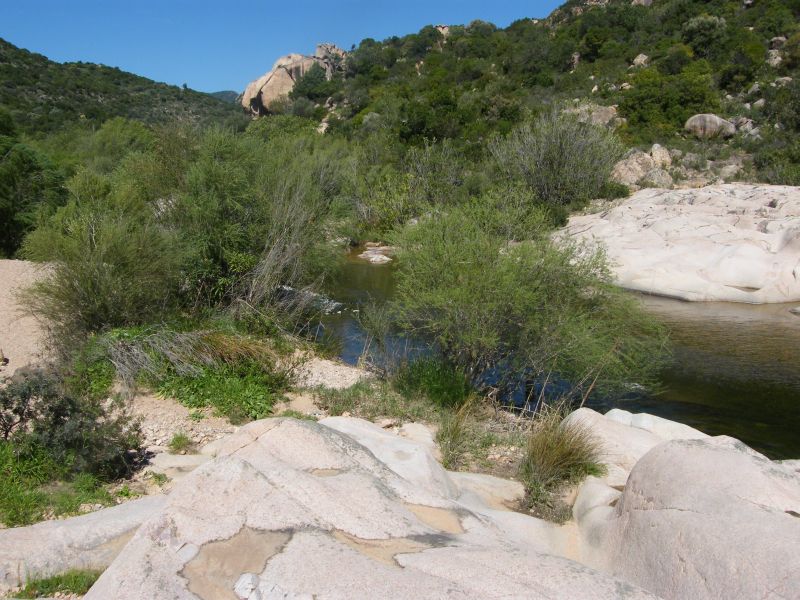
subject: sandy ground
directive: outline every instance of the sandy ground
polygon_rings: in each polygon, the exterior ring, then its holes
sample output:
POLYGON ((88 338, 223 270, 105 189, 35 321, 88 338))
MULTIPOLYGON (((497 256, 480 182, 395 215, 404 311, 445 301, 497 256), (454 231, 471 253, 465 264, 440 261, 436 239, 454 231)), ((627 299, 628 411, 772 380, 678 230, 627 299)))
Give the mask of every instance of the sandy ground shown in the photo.
POLYGON ((41 276, 42 266, 32 262, 12 260, 0 260, 0 352, 9 363, 0 366, 0 377, 11 374, 18 368, 39 362, 46 358, 43 353, 46 346, 40 324, 32 317, 23 313, 16 297, 17 291, 35 282, 41 276))
POLYGON ((299 369, 297 383, 298 387, 307 388, 322 386, 334 389, 345 389, 372 375, 368 372, 362 369, 326 359, 318 358, 312 358, 299 369))
POLYGON ((147 393, 136 394, 131 403, 131 413, 141 420, 142 430, 145 440, 145 445, 150 452, 164 452, 175 433, 183 433, 192 440, 198 448, 235 431, 236 427, 230 424, 226 418, 213 415, 211 409, 191 410, 174 400, 147 393), (203 415, 200 420, 192 415, 203 415))

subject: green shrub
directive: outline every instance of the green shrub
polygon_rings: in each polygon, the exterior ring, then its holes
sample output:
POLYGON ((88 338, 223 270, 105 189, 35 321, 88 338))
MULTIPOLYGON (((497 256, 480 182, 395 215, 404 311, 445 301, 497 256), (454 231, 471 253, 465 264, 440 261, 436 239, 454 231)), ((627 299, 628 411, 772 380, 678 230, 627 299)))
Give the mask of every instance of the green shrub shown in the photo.
POLYGON ((111 331, 104 340, 109 356, 124 387, 130 392, 141 382, 165 396, 172 397, 192 409, 212 408, 236 423, 269 416, 273 406, 284 390, 288 389, 297 360, 283 354, 281 346, 233 332, 222 330, 198 330, 184 332, 161 327, 155 328, 111 331))
POLYGON ((4 441, 12 443, 21 456, 40 456, 41 452, 56 463, 64 474, 87 473, 105 479, 111 479, 130 473, 136 462, 141 441, 138 424, 116 406, 97 399, 75 397, 66 392, 62 383, 52 375, 37 371, 18 374, 6 385, 0 388, 0 435, 4 441))
POLYGON ((621 145, 614 135, 603 128, 579 122, 575 117, 552 111, 540 117, 532 123, 516 128, 509 136, 495 140, 490 149, 500 170, 513 180, 524 182, 535 194, 537 200, 551 207, 580 207, 597 196, 609 177, 613 166, 623 153, 621 145))
POLYGON ((80 173, 73 179, 71 189, 73 197, 69 204, 58 211, 50 221, 29 235, 25 242, 24 255, 31 259, 50 263, 47 277, 27 291, 26 300, 31 310, 48 321, 56 330, 60 339, 68 343, 83 334, 115 327, 139 324, 158 319, 175 304, 180 265, 182 261, 181 246, 175 233, 160 226, 146 210, 115 207, 104 194, 107 189, 104 179, 80 173))
POLYGON ((792 139, 784 139, 780 137, 767 140, 757 151, 754 155, 754 163, 757 168, 760 179, 772 184, 783 185, 800 185, 800 142, 792 139))
POLYGON ((71 594, 82 595, 86 594, 102 573, 101 571, 79 570, 72 570, 61 574, 45 578, 29 580, 21 591, 16 593, 15 598, 31 599, 54 596, 61 594, 71 594))
POLYGON ((597 197, 601 199, 613 200, 630 196, 630 189, 624 184, 614 181, 608 181, 603 185, 597 197))
POLYGON ((719 52, 724 46, 724 41, 727 34, 727 24, 724 18, 704 14, 690 19, 683 27, 682 35, 684 42, 690 46, 696 55, 704 57, 711 57, 715 52, 719 52))
POLYGON ((0 440, 0 523, 10 527, 30 524, 41 520, 49 514, 54 516, 77 514, 85 504, 108 506, 114 504, 114 500, 98 478, 88 473, 71 474, 66 466, 58 462, 46 449, 31 443, 11 442, 0 440))
POLYGON ((628 120, 628 133, 636 140, 652 141, 672 137, 676 131, 681 130, 687 119, 697 113, 716 113, 720 108, 719 94, 716 90, 712 76, 713 68, 706 60, 699 60, 689 64, 677 75, 664 75, 655 68, 643 68, 632 78, 630 90, 625 91, 619 105, 621 114, 628 120))
POLYGON ((314 102, 319 102, 323 101, 334 94, 341 86, 341 79, 327 79, 325 69, 315 62, 303 76, 296 81, 289 95, 291 99, 305 98, 314 102))
POLYGON ((558 496, 565 485, 577 483, 588 475, 601 475, 604 469, 600 463, 602 448, 589 429, 580 423, 563 421, 567 414, 566 405, 548 406, 533 418, 519 475, 526 489, 528 504, 538 516, 559 522, 567 520, 570 515, 569 509, 558 496))
POLYGON ((39 220, 51 212, 64 201, 63 184, 62 177, 45 157, 27 145, 18 142, 15 138, 0 134, 0 257, 11 257, 17 252, 25 234, 33 228, 39 220))
POLYGON ((110 396, 115 374, 115 369, 113 364, 109 359, 107 350, 102 343, 102 339, 94 336, 73 352, 71 359, 65 370, 65 384, 68 391, 74 395, 94 401, 104 401, 110 396))
POLYGON ((191 450, 194 445, 191 439, 183 432, 179 432, 174 434, 169 443, 168 446, 170 453, 175 454, 185 453, 191 450))
POLYGON ((498 223, 508 218, 487 206, 474 203, 403 228, 391 240, 399 248, 396 295, 393 306, 401 326, 435 346, 444 360, 467 375, 473 384, 479 384, 490 371, 500 375, 499 385, 512 385, 520 380, 558 374, 586 392, 588 388, 621 389, 632 381, 645 385, 652 381, 663 352, 664 331, 647 317, 634 300, 611 284, 602 255, 562 243, 556 246, 544 229, 529 232, 529 240, 511 244, 498 223))
POLYGON ((247 135, 258 137, 266 141, 282 138, 289 138, 300 135, 313 133, 316 129, 316 125, 313 120, 306 119, 290 115, 272 115, 253 120, 248 126, 246 130, 247 135))
POLYGON ((344 389, 316 388, 314 392, 316 404, 333 416, 337 416, 346 413, 363 418, 372 420, 382 417, 396 418, 405 421, 432 421, 438 419, 438 408, 426 398, 416 395, 405 395, 398 392, 389 382, 366 380, 344 389))

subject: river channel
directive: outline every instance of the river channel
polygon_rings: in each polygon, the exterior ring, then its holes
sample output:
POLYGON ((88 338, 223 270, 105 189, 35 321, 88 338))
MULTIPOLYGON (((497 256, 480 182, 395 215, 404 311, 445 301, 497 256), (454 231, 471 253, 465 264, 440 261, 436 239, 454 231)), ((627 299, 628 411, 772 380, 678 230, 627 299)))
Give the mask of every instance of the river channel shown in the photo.
MULTIPOLYGON (((661 392, 656 395, 638 395, 621 399, 596 401, 592 407, 602 411, 616 406, 634 412, 647 412, 690 425, 712 435, 726 434, 737 438, 773 458, 800 458, 800 316, 790 312, 791 305, 749 305, 726 303, 692 303, 649 296, 638 296, 644 307, 657 316, 669 327, 672 344, 672 359, 660 374, 661 392)), ((323 322, 325 333, 337 341, 340 359, 354 365, 363 352, 366 336, 359 320, 361 307, 371 303, 379 305, 391 299, 394 289, 392 264, 374 265, 357 258, 357 251, 349 255, 341 277, 329 291, 330 296, 344 305, 342 313, 327 315, 323 322)), ((391 337, 389 347, 406 350, 409 342, 401 337, 391 337)))

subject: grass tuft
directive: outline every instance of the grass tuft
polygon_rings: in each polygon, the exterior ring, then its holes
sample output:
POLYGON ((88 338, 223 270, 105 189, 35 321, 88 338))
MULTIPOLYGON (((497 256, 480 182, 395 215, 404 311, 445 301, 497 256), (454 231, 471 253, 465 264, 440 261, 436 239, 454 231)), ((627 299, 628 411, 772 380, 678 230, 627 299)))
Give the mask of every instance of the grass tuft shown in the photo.
POLYGON ((101 571, 87 570, 71 570, 64 573, 50 577, 31 580, 25 586, 15 597, 23 599, 30 599, 53 596, 57 594, 71 594, 82 595, 86 594, 102 573, 101 571))
POLYGON ((455 410, 445 410, 441 412, 440 425, 436 435, 436 440, 441 450, 443 466, 449 470, 456 470, 460 465, 474 435, 471 426, 470 417, 472 413, 474 404, 474 397, 469 397, 455 410))
POLYGON ((520 470, 520 476, 526 488, 528 505, 537 516, 558 522, 567 521, 571 512, 559 495, 567 485, 574 484, 589 475, 601 475, 605 470, 600 462, 602 447, 586 425, 572 421, 564 422, 565 417, 568 413, 566 405, 546 406, 533 420, 520 470))
POLYGON ((170 453, 175 454, 185 453, 194 450, 194 444, 190 438, 183 432, 179 432, 174 434, 168 445, 170 453))

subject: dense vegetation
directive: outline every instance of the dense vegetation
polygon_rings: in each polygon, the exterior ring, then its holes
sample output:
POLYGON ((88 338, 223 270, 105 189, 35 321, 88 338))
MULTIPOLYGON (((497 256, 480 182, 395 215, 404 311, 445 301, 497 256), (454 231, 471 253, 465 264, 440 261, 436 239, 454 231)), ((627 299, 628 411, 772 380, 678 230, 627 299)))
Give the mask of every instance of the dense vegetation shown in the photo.
POLYGON ((30 522, 50 512, 75 512, 83 499, 107 504, 114 499, 100 484, 130 471, 140 456, 141 437, 125 411, 125 394, 107 404, 115 380, 126 393, 142 385, 183 402, 199 417, 211 410, 236 422, 267 417, 291 383, 303 337, 313 331, 321 296, 336 276, 345 245, 367 240, 391 241, 399 248, 396 301, 361 315, 374 333, 398 328, 430 344, 425 360, 398 359, 389 382, 369 383, 341 392, 320 391, 319 403, 332 412, 437 419, 446 465, 455 469, 496 439, 477 425, 488 396, 503 399, 522 388, 527 407, 545 416, 530 430, 521 473, 537 503, 551 505, 558 487, 592 471, 597 452, 582 430, 560 426, 564 407, 650 383, 665 349, 665 331, 611 284, 601 252, 553 241, 552 229, 591 201, 628 193, 608 180, 614 164, 630 144, 662 140, 693 144, 676 136, 688 115, 707 110, 737 115, 753 82, 763 82, 765 107, 751 114, 762 121, 762 137, 730 142, 752 153, 761 178, 779 183, 798 180, 800 85, 768 86, 779 75, 794 75, 800 64, 797 18, 800 2, 762 1, 747 9, 732 1, 657 0, 650 8, 613 0, 603 7, 569 3, 545 21, 521 20, 502 30, 481 21, 443 33, 431 26, 407 37, 362 41, 333 80, 311 68, 286 101, 270 107, 277 113, 238 127, 241 115, 219 100, 96 65, 58 65, 2 42, 0 60, 0 254, 49 263, 47 277, 26 292, 27 307, 48 323, 58 360, 51 373, 22 375, 0 395, 0 520, 8 524, 30 522), (627 122, 615 131, 563 112, 565 100, 588 97, 600 104, 616 103, 627 122), (788 37, 779 67, 764 63, 772 36, 788 37), (650 55, 650 66, 628 69, 639 52, 650 55), (66 496, 50 495, 55 480, 68 488, 66 496))
POLYGON ((378 41, 366 38, 349 54, 345 70, 332 82, 303 83, 304 94, 295 94, 295 104, 283 109, 308 116, 326 116, 331 130, 355 138, 377 130, 403 144, 422 146, 428 140, 453 139, 458 150, 479 158, 492 134, 508 132, 517 124, 576 97, 606 106, 617 105, 624 122, 617 131, 626 143, 676 143, 687 118, 698 113, 718 113, 727 118, 748 117, 760 124, 761 138, 733 140, 734 146, 754 155, 760 179, 772 182, 798 183, 796 125, 800 37, 798 0, 760 0, 748 6, 737 0, 657 0, 650 6, 634 5, 627 0, 610 0, 599 5, 573 0, 544 20, 520 19, 503 30, 483 21, 449 28, 445 33, 430 25, 415 34, 378 41), (334 102, 332 110, 309 111, 305 103, 317 101, 322 83, 334 102), (770 86, 778 76, 795 79, 787 89, 770 86), (644 66, 632 67, 633 59, 641 53, 649 57, 644 66), (768 65, 769 52, 781 52, 778 66, 768 65), (750 106, 762 96, 767 102, 763 109, 750 106), (747 92, 758 81, 762 90, 756 96, 747 92), (788 38, 784 45, 772 39, 788 38))
POLYGON ((56 63, 41 55, 19 48, 0 38, 0 106, 10 112, 19 129, 27 133, 58 131, 67 124, 83 121, 98 124, 113 117, 120 116, 149 123, 188 122, 201 124, 242 122, 241 115, 229 101, 189 89, 160 83, 111 67, 89 63, 56 63))

